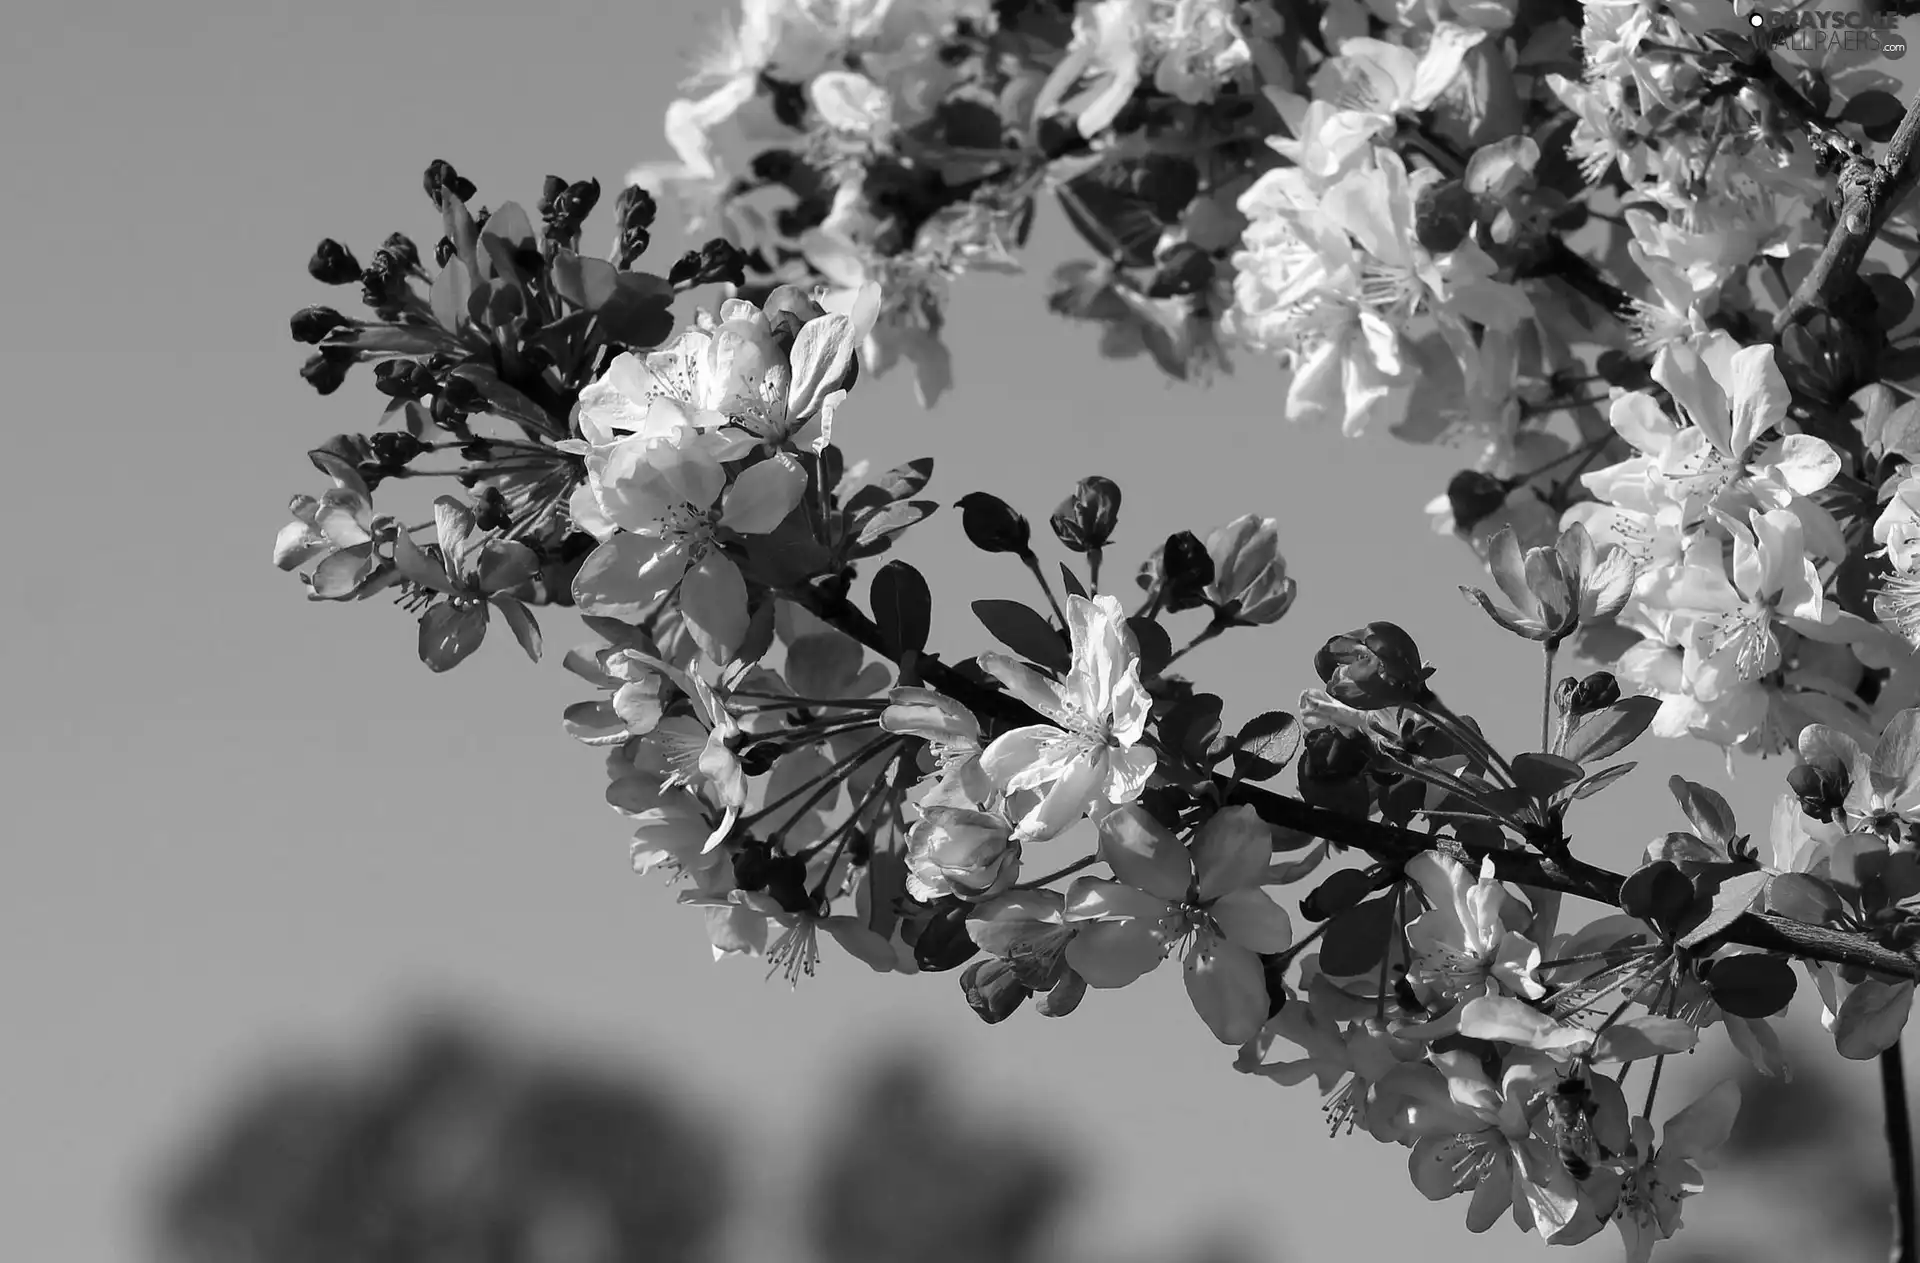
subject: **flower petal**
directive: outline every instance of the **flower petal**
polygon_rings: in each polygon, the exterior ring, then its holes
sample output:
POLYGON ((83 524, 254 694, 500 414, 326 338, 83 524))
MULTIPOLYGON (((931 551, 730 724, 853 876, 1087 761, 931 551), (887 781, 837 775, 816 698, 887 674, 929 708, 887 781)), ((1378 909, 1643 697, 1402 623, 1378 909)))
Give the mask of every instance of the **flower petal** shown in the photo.
POLYGON ((1165 946, 1145 921, 1129 920, 1087 923, 1066 946, 1066 962, 1093 987, 1107 989, 1126 986, 1156 968, 1164 958, 1165 946))
POLYGON ((727 665, 745 640, 749 626, 747 590, 743 579, 734 563, 719 549, 710 549, 695 565, 685 571, 679 594, 679 607, 687 627, 704 656, 717 665, 727 665))
POLYGON ((1214 901, 1208 910, 1219 930, 1229 941, 1257 953, 1270 954, 1284 951, 1292 944, 1292 927, 1286 911, 1264 891, 1253 887, 1243 887, 1227 893, 1214 901))
POLYGON ((688 559, 686 548, 676 540, 666 542, 622 532, 601 544, 584 561, 571 586, 575 602, 583 613, 632 621, 640 617, 684 576, 688 559))
POLYGON ((1184 970, 1187 993, 1195 1009, 1219 1041, 1235 1047, 1255 1038, 1266 1021, 1271 1006, 1261 962, 1252 951, 1203 932, 1187 955, 1184 970))
POLYGON ((1251 806, 1234 806, 1221 809, 1209 818, 1199 831, 1193 843, 1193 862, 1198 884, 1198 897, 1203 902, 1215 900, 1229 892, 1253 884, 1264 873, 1272 855, 1273 832, 1251 806))
POLYGON ((725 493, 721 524, 742 534, 764 535, 778 527, 799 503, 806 491, 808 476, 792 454, 782 452, 743 471, 725 493))
POLYGON ((1172 832, 1137 805, 1128 804, 1111 811, 1099 822, 1100 858, 1107 862, 1119 881, 1166 901, 1181 901, 1187 897, 1194 880, 1194 860, 1188 850, 1172 832))

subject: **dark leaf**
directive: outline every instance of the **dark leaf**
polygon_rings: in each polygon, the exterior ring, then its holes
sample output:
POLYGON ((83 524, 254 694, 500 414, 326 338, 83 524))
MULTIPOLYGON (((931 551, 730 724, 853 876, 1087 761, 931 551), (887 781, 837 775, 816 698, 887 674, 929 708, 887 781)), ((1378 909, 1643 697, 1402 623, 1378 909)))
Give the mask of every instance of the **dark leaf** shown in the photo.
POLYGON ((608 341, 632 349, 652 348, 665 341, 673 329, 672 289, 663 278, 645 273, 622 272, 618 275, 614 293, 605 300, 596 314, 608 341))
POLYGON ((1512 768, 1519 787, 1540 802, 1546 802, 1560 791, 1579 782, 1584 774, 1580 764, 1569 759, 1549 754, 1533 752, 1520 754, 1512 760, 1512 768))
POLYGON ((1842 120, 1860 124, 1870 140, 1884 144, 1891 139, 1904 113, 1904 106, 1899 98, 1887 92, 1875 89, 1859 92, 1849 98, 1841 114, 1842 120))
POLYGON ((1144 617, 1136 616, 1127 619, 1126 624, 1135 639, 1140 665, 1140 676, 1144 681, 1160 674, 1172 657, 1173 649, 1169 635, 1158 622, 1144 617))
POLYGON ((1249 721, 1235 736, 1232 751, 1236 774, 1244 780, 1263 781, 1276 775, 1292 762, 1302 744, 1303 736, 1301 727, 1295 717, 1285 712, 1271 710, 1249 721))
POLYGON ((1783 1011, 1793 998, 1797 985, 1795 974, 1787 961, 1777 956, 1761 954, 1743 954, 1719 959, 1714 962, 1708 980, 1708 987, 1714 999, 1726 1013, 1748 1019, 1766 1018, 1783 1011))
POLYGON ((1208 693, 1195 693, 1176 704, 1160 721, 1159 732, 1164 747, 1178 752, 1191 762, 1202 767, 1210 767, 1226 754, 1228 747, 1221 742, 1223 699, 1208 693))
POLYGON ((1804 873, 1777 874, 1768 886, 1766 900, 1768 910, 1805 924, 1818 925, 1833 921, 1841 915, 1845 906, 1839 895, 1825 882, 1804 873))
POLYGON ((1320 942, 1319 965, 1322 972, 1333 977, 1351 977, 1370 973, 1378 967, 1398 929, 1396 922, 1396 899, 1391 891, 1350 908, 1331 919, 1320 942))
POLYGON ((1086 598, 1089 594, 1079 579, 1068 565, 1064 562, 1060 565, 1063 587, 1070 596, 1075 596, 1086 598))
POLYGON ((1028 660, 1049 669, 1065 673, 1071 666, 1071 652, 1065 640, 1046 618, 1030 608, 1014 601, 988 599, 972 602, 972 610, 993 637, 1028 660))
POLYGON ((556 251, 551 267, 555 291, 567 302, 588 312, 597 311, 613 297, 618 288, 619 271, 608 260, 581 256, 567 250, 556 251))
POLYGON ((913 944, 915 960, 921 969, 928 972, 939 972, 957 968, 978 953, 979 949, 967 929, 967 920, 973 906, 948 895, 931 906, 931 917, 922 922, 913 944))
POLYGON ((931 609, 931 593, 925 579, 915 568, 902 561, 894 560, 887 563, 876 572, 870 585, 870 600, 873 616, 889 655, 897 660, 907 653, 924 651, 930 631, 931 609))
POLYGON ((1660 706, 1659 698, 1647 696, 1626 698, 1576 719, 1565 745, 1564 755, 1578 764, 1597 762, 1624 750, 1646 730, 1660 706))
POLYGON ((1656 860, 1637 869, 1624 880, 1620 892, 1620 905, 1623 911, 1669 933, 1686 917, 1694 902, 1695 896, 1693 885, 1677 867, 1667 860, 1656 860))
POLYGON ((1376 890, 1374 878, 1367 870, 1351 868, 1338 870, 1330 874, 1302 900, 1300 906, 1302 915, 1314 921, 1323 921, 1340 915, 1357 906, 1376 890))
POLYGON ((470 362, 457 367, 452 375, 470 383, 485 402, 489 413, 551 432, 565 427, 565 417, 556 420, 525 394, 501 381, 494 368, 481 364, 470 362))

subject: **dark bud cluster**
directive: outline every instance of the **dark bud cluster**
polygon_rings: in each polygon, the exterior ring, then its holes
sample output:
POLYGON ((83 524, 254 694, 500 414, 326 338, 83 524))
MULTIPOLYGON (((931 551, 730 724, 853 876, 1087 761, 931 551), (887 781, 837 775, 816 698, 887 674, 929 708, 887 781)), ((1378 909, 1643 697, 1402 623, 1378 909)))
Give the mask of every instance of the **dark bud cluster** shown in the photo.
POLYGON ((436 390, 435 376, 426 365, 417 360, 405 359, 393 359, 377 363, 373 369, 376 387, 383 395, 400 400, 420 400, 436 390))
POLYGON ((1597 671, 1582 679, 1572 687, 1568 695, 1566 708, 1569 714, 1575 716, 1596 712, 1612 705, 1621 699, 1621 691, 1616 677, 1608 671, 1597 671))
POLYGON ((601 191, 598 179, 569 183, 559 176, 548 175, 536 208, 543 219, 547 237, 552 240, 567 242, 577 241, 584 222, 598 203, 601 191))
POLYGON ((1423 666, 1418 648, 1406 631, 1389 622, 1374 622, 1351 632, 1331 638, 1315 656, 1314 667, 1334 700, 1364 710, 1422 704, 1430 697, 1426 681, 1431 671, 1423 666))
POLYGON ((317 346, 333 329, 351 326, 354 322, 333 308, 317 305, 307 307, 295 312, 290 321, 291 336, 297 342, 317 346))
POLYGON ((1203 541, 1190 531, 1181 531, 1169 536, 1162 548, 1150 557, 1142 567, 1141 584, 1164 610, 1175 613, 1208 605, 1206 590, 1215 578, 1215 564, 1203 541))
POLYGON ((955 504, 962 510, 962 528, 969 542, 982 551, 992 553, 1011 553, 1024 557, 1031 554, 1031 533, 1027 518, 998 497, 986 492, 974 492, 962 496, 955 504))
POLYGON ((1449 481, 1446 493, 1457 531, 1466 533, 1502 508, 1516 484, 1475 470, 1462 470, 1449 481))
POLYGON ((356 358, 353 351, 347 348, 323 347, 303 364, 299 374, 322 396, 329 395, 340 388, 356 358))
POLYGON ((674 264, 668 275, 669 282, 677 291, 708 284, 745 285, 747 256, 740 247, 722 238, 714 238, 696 251, 688 251, 674 264))
POLYGON ((451 164, 442 159, 435 159, 426 169, 423 175, 423 187, 427 195, 437 208, 440 203, 440 195, 444 192, 450 194, 460 202, 468 202, 477 192, 477 188, 473 182, 461 176, 451 164))
POLYGON ((638 186, 630 186, 622 191, 615 203, 617 226, 616 266, 622 270, 630 268, 633 262, 648 249, 651 243, 650 231, 657 214, 657 206, 654 199, 645 189, 638 186))
POLYGON ((1803 812, 1816 821, 1828 823, 1843 815, 1844 804, 1851 787, 1851 770, 1838 758, 1828 755, 1795 767, 1787 775, 1788 786, 1799 800, 1803 812))
POLYGON ((308 273, 321 284, 342 285, 360 281, 363 269, 349 248, 329 238, 321 241, 308 263, 308 273))

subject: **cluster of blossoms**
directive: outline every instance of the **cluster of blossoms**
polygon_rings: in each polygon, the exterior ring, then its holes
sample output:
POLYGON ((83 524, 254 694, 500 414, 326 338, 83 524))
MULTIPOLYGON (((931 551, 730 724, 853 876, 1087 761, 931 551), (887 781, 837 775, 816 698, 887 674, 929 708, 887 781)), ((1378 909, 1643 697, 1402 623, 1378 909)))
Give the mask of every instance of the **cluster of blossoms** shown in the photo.
POLYGON ((1894 1056, 1920 972, 1920 405, 1912 288, 1866 245, 1907 212, 1916 128, 1872 162, 1901 112, 1872 68, 1813 66, 1686 0, 1286 0, 750 0, 666 125, 677 159, 634 171, 607 258, 579 248, 599 186, 550 178, 535 209, 469 210, 476 189, 441 161, 424 178, 445 232, 429 258, 398 233, 366 265, 329 240, 309 264, 319 282, 359 286, 371 320, 312 306, 292 320, 322 394, 368 361, 389 428, 334 437, 310 455, 330 486, 295 501, 274 553, 322 601, 393 592, 419 617, 419 656, 437 671, 463 662, 497 613, 530 657, 542 652, 536 607, 575 607, 598 639, 565 659, 598 692, 565 710, 566 731, 607 757, 607 803, 633 824, 632 860, 703 912, 715 956, 758 956, 796 982, 818 966, 823 935, 878 973, 956 972, 968 1005, 994 1023, 1026 1005, 1058 1017, 1177 958, 1198 1023, 1252 1075, 1322 1087, 1333 1124, 1408 1148, 1412 1183, 1432 1199, 1466 1193, 1475 1231, 1504 1218, 1561 1245, 1617 1225, 1636 1259, 1672 1233, 1738 1106, 1725 1085, 1654 1125, 1662 1061, 1715 1028, 1766 1074, 1785 1073, 1772 1028, 1805 965, 1841 1056, 1894 1056), (1299 707, 1226 723, 1227 704, 1172 669, 1196 644, 1283 618, 1296 602, 1274 520, 1252 514, 1151 548, 1132 613, 1101 581, 1122 498, 1111 479, 1082 478, 1046 521, 1078 565, 1043 566, 1026 516, 984 491, 954 501, 969 542, 1020 563, 1045 599, 971 604, 996 649, 954 664, 927 650, 935 595, 911 563, 881 557, 934 510, 931 458, 874 475, 842 458, 838 420, 859 377, 910 360, 927 403, 951 384, 941 333, 946 285, 968 271, 1012 267, 1045 194, 1101 258, 1056 273, 1050 305, 1103 328, 1103 349, 1192 377, 1238 347, 1288 369, 1285 414, 1460 446, 1465 465, 1430 511, 1484 560, 1503 599, 1466 589, 1500 629, 1542 647, 1548 678, 1539 748, 1508 755, 1429 686, 1433 671, 1404 629, 1377 622, 1327 641, 1299 707), (1657 839, 1625 876, 1575 856, 1568 818, 1634 769, 1612 758, 1646 733, 1797 756, 1763 856, 1714 792, 1674 778, 1689 829, 1657 839), (639 270, 659 199, 716 236, 657 276, 639 270), (405 515, 387 487, 439 475, 464 489, 405 515), (676 325, 675 295, 724 284, 716 308, 676 325), (1560 923, 1568 894, 1610 909, 1586 926, 1560 923), (1608 669, 1556 680, 1563 646, 1608 669), (1635 1062, 1651 1063, 1637 1112, 1622 1087, 1635 1062), (1181 648, 1171 625, 1205 611, 1181 648))

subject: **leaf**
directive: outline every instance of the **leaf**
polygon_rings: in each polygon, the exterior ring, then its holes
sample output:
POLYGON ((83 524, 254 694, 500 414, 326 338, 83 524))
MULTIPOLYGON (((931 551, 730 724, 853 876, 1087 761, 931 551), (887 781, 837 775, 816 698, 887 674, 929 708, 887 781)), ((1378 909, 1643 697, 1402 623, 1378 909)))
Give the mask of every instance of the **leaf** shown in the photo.
POLYGON ((581 256, 565 249, 557 251, 550 265, 555 291, 565 301, 588 312, 597 311, 613 297, 618 288, 619 271, 608 260, 581 256))
POLYGON ((1014 601, 990 600, 974 601, 971 607, 976 616, 994 638, 1029 661, 1056 671, 1065 672, 1071 668, 1071 652, 1067 644, 1046 618, 1030 608, 1014 601))
POLYGON ((565 417, 557 421, 550 417, 543 408, 523 393, 502 381, 491 366, 469 362, 453 370, 453 375, 472 384, 485 401, 490 413, 552 433, 565 428, 565 417))
POLYGON ((1584 774, 1580 764, 1570 759, 1545 753, 1531 752, 1518 755, 1512 760, 1513 772, 1519 787, 1538 801, 1544 803, 1552 799, 1559 791, 1579 782, 1584 774))
POLYGON ((1722 1009, 1733 1016, 1749 1019, 1766 1018, 1785 1010, 1796 992, 1797 980, 1791 966, 1781 957, 1765 954, 1742 954, 1715 960, 1707 980, 1708 989, 1722 1009))
POLYGON ((1724 798, 1714 790, 1676 775, 1669 779, 1669 788, 1699 836, 1724 848, 1737 836, 1734 813, 1724 798))
POLYGON ((1879 143, 1885 143, 1890 140, 1904 113, 1904 106, 1900 99, 1885 91, 1873 89, 1856 93, 1849 98, 1841 114, 1841 120, 1860 124, 1869 139, 1879 143))
POLYGON ((1693 886, 1674 864, 1666 860, 1655 860, 1642 866, 1627 876, 1620 890, 1620 905, 1623 911, 1663 930, 1670 930, 1687 914, 1695 899, 1693 886))
POLYGON ((1777 874, 1768 887, 1766 901, 1768 910, 1806 924, 1821 925, 1837 919, 1844 910, 1844 904, 1837 893, 1825 882, 1804 873, 1777 874))
POLYGON ((459 333, 467 320, 474 287, 471 273, 458 257, 448 259, 433 282, 430 293, 430 305, 435 318, 444 329, 451 333, 459 333))
POLYGON ((1914 985, 1910 980, 1892 984, 1870 979, 1854 986, 1841 1005, 1833 1026, 1837 1052, 1851 1060, 1871 1060, 1899 1040, 1912 1005, 1914 985))
POLYGON ((1140 616, 1126 619, 1127 628, 1134 636, 1140 663, 1140 678, 1147 680, 1159 675, 1172 658, 1173 649, 1169 635, 1157 621, 1140 616))
POLYGON ((1063 586, 1069 595, 1087 598, 1089 594, 1078 577, 1064 561, 1060 566, 1063 586))
POLYGON ((440 602, 429 608, 419 619, 419 657, 435 673, 450 670, 471 655, 483 642, 488 617, 486 604, 440 602))
POLYGON ((1329 920, 1321 941, 1318 963, 1322 972, 1334 977, 1351 977, 1366 974, 1377 968, 1397 928, 1395 924, 1396 900, 1392 891, 1359 904, 1329 920))
POLYGON ((1726 877, 1712 893, 1711 902, 1703 918, 1677 940, 1681 947, 1693 947, 1725 929, 1741 916, 1755 907, 1764 896, 1770 874, 1758 869, 1726 877))
POLYGON ((536 243, 531 222, 523 208, 513 202, 506 202, 492 212, 481 228, 479 240, 482 274, 486 273, 491 262, 491 276, 522 283, 537 263, 536 243))
POLYGON ((1302 728, 1294 716, 1283 711, 1269 711, 1247 722, 1233 739, 1232 753, 1236 774, 1240 779, 1259 782, 1272 778, 1287 767, 1298 753, 1303 740, 1302 728))
POLYGON ((847 513, 854 515, 911 497, 924 488, 930 480, 934 467, 933 457, 914 459, 890 470, 860 488, 850 497, 845 506, 847 513))
POLYGON ((1623 750, 1641 735, 1650 724, 1661 703, 1657 697, 1628 697, 1601 709, 1582 716, 1577 720, 1565 746, 1565 756, 1577 763, 1585 764, 1606 758, 1623 750))
POLYGON ((635 350, 652 348, 665 341, 673 329, 672 287, 661 277, 643 273, 623 272, 618 275, 614 293, 605 300, 595 314, 608 342, 635 350))
POLYGON ((1214 694, 1195 693, 1177 703, 1160 721, 1158 729, 1163 747, 1177 751, 1190 761, 1203 767, 1210 767, 1226 754, 1228 748, 1220 741, 1223 699, 1214 694))
POLYGON ((865 513, 855 520, 856 531, 854 547, 848 553, 850 558, 856 559, 883 552, 899 534, 932 514, 939 506, 933 501, 906 501, 891 503, 865 513))
POLYGON ((1328 920, 1357 906, 1375 891, 1376 885, 1374 878, 1367 869, 1349 868, 1332 872, 1301 903, 1301 914, 1312 920, 1328 920))
POLYGON ((1630 761, 1603 769, 1584 780, 1573 789, 1571 797, 1575 799, 1585 799, 1600 792, 1637 767, 1637 763, 1630 761))
POLYGON ((529 608, 520 600, 512 596, 496 595, 491 598, 492 603, 501 613, 521 647, 532 661, 537 662, 541 659, 542 647, 541 632, 529 608))
POLYGON ((870 586, 870 602, 874 618, 889 656, 897 661, 907 653, 924 651, 930 633, 931 595, 926 580, 913 566, 895 559, 887 563, 875 573, 870 586))

